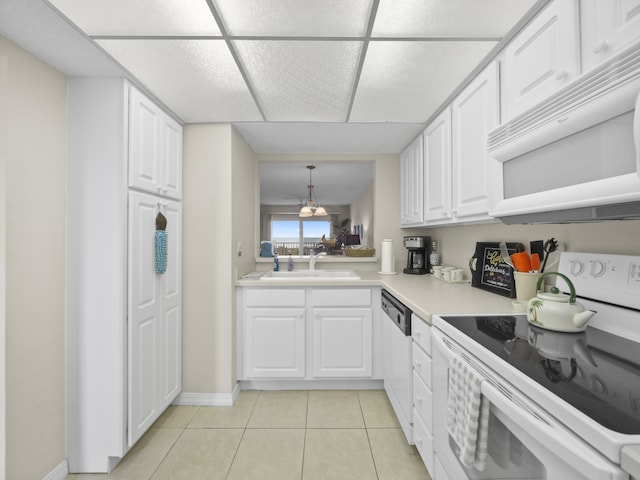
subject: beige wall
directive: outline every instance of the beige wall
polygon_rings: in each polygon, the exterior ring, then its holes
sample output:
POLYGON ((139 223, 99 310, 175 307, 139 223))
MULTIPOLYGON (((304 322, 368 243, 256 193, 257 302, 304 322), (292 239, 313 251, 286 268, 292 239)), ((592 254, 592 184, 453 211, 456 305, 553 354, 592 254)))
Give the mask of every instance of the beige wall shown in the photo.
POLYGON ((468 266, 468 260, 475 251, 475 241, 502 241, 521 242, 528 246, 530 240, 545 240, 554 236, 567 250, 601 253, 640 255, 640 221, 609 221, 601 223, 537 225, 506 225, 499 223, 467 226, 424 229, 412 229, 407 231, 430 235, 438 241, 442 260, 445 263, 464 267, 468 266))
POLYGON ((6 56, 0 55, 0 479, 4 475, 6 464, 6 424, 5 420, 6 404, 6 285, 6 217, 7 212, 6 205, 7 201, 6 190, 6 165, 8 125, 7 113, 8 109, 8 94, 7 82, 8 60, 6 56))
POLYGON ((189 125, 184 128, 183 173, 184 194, 183 203, 183 391, 193 393, 229 392, 229 371, 231 367, 230 339, 229 335, 231 310, 228 295, 231 266, 230 246, 231 240, 231 125, 189 125))
POLYGON ((253 153, 244 140, 228 125, 187 125, 184 130, 183 176, 184 180, 183 257, 183 391, 191 393, 230 393, 235 385, 235 293, 234 282, 238 270, 252 268, 254 260, 256 220, 253 209, 255 202, 255 165, 253 153), (243 244, 243 256, 237 256, 238 241, 243 244))
POLYGON ((8 128, 6 135, 6 354, 6 477, 13 480, 42 478, 65 460, 65 231, 66 189, 66 77, 0 36, 0 56, 8 57, 8 128))
POLYGON ((373 182, 363 193, 358 199, 352 203, 351 208, 352 227, 359 224, 363 224, 363 232, 361 240, 361 245, 366 245, 373 244, 375 240, 373 234, 374 224, 375 226, 374 217, 374 186, 373 182))

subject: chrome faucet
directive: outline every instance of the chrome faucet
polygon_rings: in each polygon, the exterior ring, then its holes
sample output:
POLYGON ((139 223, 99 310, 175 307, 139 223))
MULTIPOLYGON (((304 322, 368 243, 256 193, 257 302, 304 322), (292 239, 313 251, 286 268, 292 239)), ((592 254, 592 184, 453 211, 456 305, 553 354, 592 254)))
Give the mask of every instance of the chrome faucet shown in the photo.
POLYGON ((317 254, 312 256, 310 259, 309 264, 309 268, 310 270, 314 270, 315 269, 315 265, 318 260, 320 256, 326 256, 326 252, 321 252, 317 254))

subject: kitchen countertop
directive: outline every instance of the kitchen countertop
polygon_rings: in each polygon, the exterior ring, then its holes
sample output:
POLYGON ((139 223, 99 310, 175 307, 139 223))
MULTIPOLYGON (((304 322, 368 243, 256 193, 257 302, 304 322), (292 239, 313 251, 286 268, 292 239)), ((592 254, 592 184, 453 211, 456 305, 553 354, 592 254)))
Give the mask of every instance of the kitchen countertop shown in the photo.
POLYGON ((321 287, 381 287, 386 289, 424 320, 430 323, 432 314, 509 313, 515 313, 512 304, 513 299, 496 294, 473 287, 468 283, 450 283, 434 278, 430 275, 412 275, 400 273, 393 275, 385 275, 370 271, 356 271, 361 276, 361 280, 291 280, 267 281, 256 279, 241 279, 236 281, 236 286, 249 287, 321 287))

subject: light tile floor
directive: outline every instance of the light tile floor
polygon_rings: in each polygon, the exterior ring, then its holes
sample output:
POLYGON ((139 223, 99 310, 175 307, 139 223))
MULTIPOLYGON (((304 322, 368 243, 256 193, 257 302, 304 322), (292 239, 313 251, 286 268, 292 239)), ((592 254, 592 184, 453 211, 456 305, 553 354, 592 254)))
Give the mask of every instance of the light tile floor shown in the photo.
POLYGON ((414 446, 408 445, 384 391, 380 390, 356 391, 242 391, 233 407, 209 407, 171 406, 132 449, 111 474, 70 474, 66 480, 94 480, 107 477, 116 480, 320 480, 432 480, 414 446))

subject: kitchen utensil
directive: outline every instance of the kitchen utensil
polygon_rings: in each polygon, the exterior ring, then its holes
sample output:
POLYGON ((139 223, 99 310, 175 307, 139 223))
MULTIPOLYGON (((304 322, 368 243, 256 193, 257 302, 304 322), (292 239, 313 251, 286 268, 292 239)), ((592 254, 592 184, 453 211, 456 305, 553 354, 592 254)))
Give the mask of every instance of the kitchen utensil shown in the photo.
POLYGON ((524 252, 520 252, 514 253, 511 257, 511 259, 515 268, 518 272, 524 272, 526 273, 532 270, 530 259, 528 253, 524 252))
POLYGON ((515 267, 508 252, 506 242, 500 242, 499 245, 501 255, 504 262, 505 263, 511 267, 515 269, 515 267))
POLYGON ((536 254, 537 254, 541 262, 544 258, 544 241, 540 240, 535 240, 537 241, 531 241, 530 244, 530 251, 531 255, 536 254))
POLYGON ((537 295, 529 300, 527 308, 527 319, 532 324, 545 329, 564 332, 580 332, 585 330, 588 322, 597 312, 585 309, 583 305, 576 303, 576 294, 574 286, 566 275, 556 272, 548 272, 540 275, 536 287, 537 295), (552 287, 549 293, 541 291, 543 278, 550 275, 556 275, 564 280, 570 289, 570 295, 561 293, 557 287, 552 287))
POLYGON ((544 251, 545 253, 543 263, 540 272, 544 272, 545 267, 547 263, 548 259, 550 253, 556 251, 558 247, 558 242, 552 237, 545 242, 544 247, 544 251))
POLYGON ((534 272, 540 272, 540 268, 541 264, 540 263, 540 258, 538 253, 532 253, 530 257, 531 269, 534 272))

